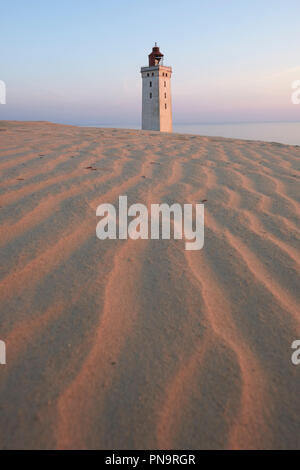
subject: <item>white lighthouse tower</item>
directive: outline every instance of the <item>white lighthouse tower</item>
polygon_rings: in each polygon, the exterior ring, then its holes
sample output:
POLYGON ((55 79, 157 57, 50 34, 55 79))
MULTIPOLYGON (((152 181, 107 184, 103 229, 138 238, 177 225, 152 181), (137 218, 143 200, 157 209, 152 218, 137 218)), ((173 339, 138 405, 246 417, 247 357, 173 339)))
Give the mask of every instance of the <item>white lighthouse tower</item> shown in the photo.
POLYGON ((149 67, 141 67, 142 83, 142 130, 153 130, 165 132, 172 132, 172 112, 171 89, 171 80, 172 68, 163 65, 163 55, 156 43, 149 55, 149 67))

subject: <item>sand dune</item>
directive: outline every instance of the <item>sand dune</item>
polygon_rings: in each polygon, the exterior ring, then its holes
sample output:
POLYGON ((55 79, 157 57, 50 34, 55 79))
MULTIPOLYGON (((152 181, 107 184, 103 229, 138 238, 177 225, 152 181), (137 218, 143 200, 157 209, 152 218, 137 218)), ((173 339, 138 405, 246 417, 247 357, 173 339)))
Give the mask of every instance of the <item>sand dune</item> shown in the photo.
POLYGON ((300 148, 280 144, 129 130, 82 128, 44 123, 2 122, 0 126, 0 246, 1 256, 0 279, 0 337, 7 345, 7 366, 0 366, 0 449, 300 449, 300 367, 291 363, 291 343, 300 337, 300 148), (129 203, 198 203, 205 200, 205 245, 201 251, 186 251, 182 240, 100 240, 96 238, 96 207, 103 202, 117 204, 119 195, 127 195, 129 203))

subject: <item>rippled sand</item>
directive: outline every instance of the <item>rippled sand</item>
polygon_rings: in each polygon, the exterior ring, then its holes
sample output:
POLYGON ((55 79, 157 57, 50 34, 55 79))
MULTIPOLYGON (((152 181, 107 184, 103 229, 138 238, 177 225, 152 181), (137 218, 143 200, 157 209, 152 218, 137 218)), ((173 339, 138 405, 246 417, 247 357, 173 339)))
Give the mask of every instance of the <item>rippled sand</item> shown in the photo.
POLYGON ((0 126, 0 235, 1 265, 0 339, 7 342, 7 366, 0 366, 0 448, 36 449, 239 449, 300 448, 300 368, 291 363, 291 343, 300 337, 299 295, 300 291, 300 148, 280 144, 128 130, 81 128, 43 123, 14 123, 1 121, 0 126), (101 241, 96 238, 96 207, 105 201, 117 205, 119 195, 128 195, 128 203, 198 203, 205 200, 205 245, 202 251, 184 251, 184 241, 112 240, 101 241))

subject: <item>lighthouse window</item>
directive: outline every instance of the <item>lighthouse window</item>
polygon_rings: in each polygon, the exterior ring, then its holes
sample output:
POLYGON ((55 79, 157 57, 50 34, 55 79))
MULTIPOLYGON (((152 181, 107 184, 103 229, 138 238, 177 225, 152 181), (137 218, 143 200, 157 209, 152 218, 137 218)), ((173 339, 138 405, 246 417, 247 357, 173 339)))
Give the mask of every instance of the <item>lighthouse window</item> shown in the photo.
POLYGON ((150 81, 150 87, 152 87, 152 81, 150 81))
POLYGON ((150 91, 150 99, 152 99, 152 93, 150 91))

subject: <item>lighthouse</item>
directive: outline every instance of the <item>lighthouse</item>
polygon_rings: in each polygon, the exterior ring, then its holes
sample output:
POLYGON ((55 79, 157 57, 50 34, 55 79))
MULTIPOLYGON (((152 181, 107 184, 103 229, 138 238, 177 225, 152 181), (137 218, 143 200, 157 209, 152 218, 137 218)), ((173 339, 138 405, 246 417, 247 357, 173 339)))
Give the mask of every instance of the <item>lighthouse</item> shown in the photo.
POLYGON ((171 82, 172 68, 168 66, 163 65, 163 57, 164 57, 156 43, 148 57, 149 59, 149 65, 141 68, 142 82, 142 130, 154 130, 164 132, 172 132, 172 111, 171 88, 171 82))

